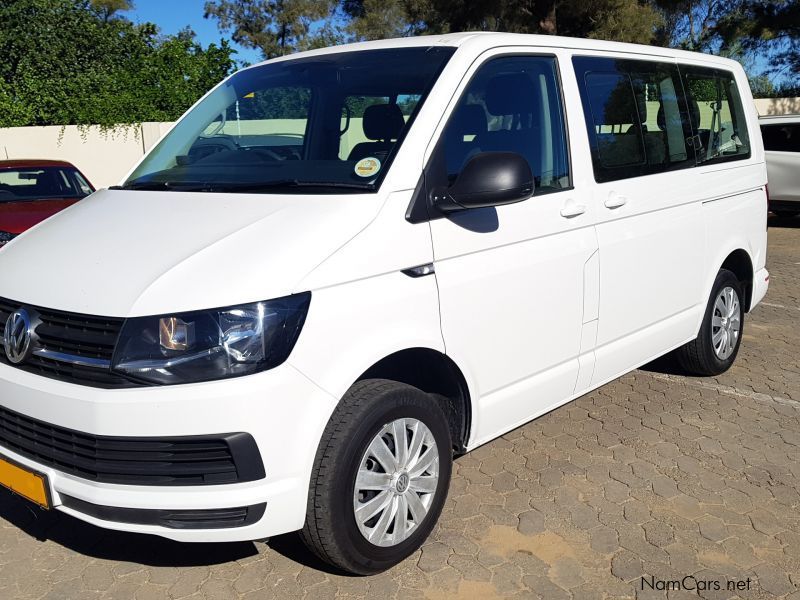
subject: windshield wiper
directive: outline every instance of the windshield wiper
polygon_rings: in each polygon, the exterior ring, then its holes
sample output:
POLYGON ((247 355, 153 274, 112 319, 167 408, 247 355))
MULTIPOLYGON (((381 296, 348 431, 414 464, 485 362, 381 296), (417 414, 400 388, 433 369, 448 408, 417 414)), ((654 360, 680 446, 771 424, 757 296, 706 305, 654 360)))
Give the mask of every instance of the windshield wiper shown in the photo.
POLYGON ((332 188, 358 190, 375 191, 375 185, 370 183, 331 181, 303 181, 296 179, 284 179, 271 181, 252 183, 231 184, 225 187, 224 191, 239 192, 256 192, 279 188, 332 188))
POLYGON ((133 181, 120 186, 112 186, 108 189, 117 190, 141 190, 152 191, 156 190, 179 191, 216 191, 216 184, 204 182, 180 182, 144 181, 133 181))

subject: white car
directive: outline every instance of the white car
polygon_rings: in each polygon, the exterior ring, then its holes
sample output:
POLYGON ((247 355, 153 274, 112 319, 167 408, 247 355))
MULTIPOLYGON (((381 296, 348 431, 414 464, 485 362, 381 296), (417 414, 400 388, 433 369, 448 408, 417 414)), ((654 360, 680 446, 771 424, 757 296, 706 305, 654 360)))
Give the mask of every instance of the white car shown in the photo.
POLYGON ((800 212, 800 115, 784 115, 782 116, 765 116, 760 118, 760 124, 766 156, 769 187, 769 209, 779 216, 797 216, 800 212))
POLYGON ((446 500, 453 459, 673 349, 692 374, 720 374, 732 365, 741 344, 745 316, 767 292, 766 171, 758 121, 743 68, 731 60, 667 49, 545 36, 470 33, 364 43, 306 52, 241 70, 217 86, 194 106, 117 188, 101 191, 13 240, 0 255, 0 319, 4 332, 0 379, 0 482, 45 508, 53 508, 102 527, 202 542, 260 539, 297 530, 317 555, 347 571, 365 574, 388 568, 416 550, 431 532, 446 500))

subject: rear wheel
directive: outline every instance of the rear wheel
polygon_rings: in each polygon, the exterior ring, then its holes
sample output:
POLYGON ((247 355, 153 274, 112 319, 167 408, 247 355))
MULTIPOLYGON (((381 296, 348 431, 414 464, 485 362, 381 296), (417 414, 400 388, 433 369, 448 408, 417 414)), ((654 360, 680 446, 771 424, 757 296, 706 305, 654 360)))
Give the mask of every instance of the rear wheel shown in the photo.
POLYGON ((718 274, 714 283, 701 327, 697 338, 680 348, 676 352, 678 360, 683 369, 692 374, 703 375, 716 375, 727 371, 735 360, 740 346, 744 324, 744 312, 742 286, 736 276, 730 271, 722 269, 718 274))
POLYGON ((306 523, 301 534, 306 545, 323 560, 352 573, 369 574, 380 572, 400 562, 420 547, 434 527, 446 498, 452 467, 452 447, 447 419, 435 398, 411 386, 393 381, 375 379, 357 382, 343 398, 329 422, 317 453, 310 487, 306 523))

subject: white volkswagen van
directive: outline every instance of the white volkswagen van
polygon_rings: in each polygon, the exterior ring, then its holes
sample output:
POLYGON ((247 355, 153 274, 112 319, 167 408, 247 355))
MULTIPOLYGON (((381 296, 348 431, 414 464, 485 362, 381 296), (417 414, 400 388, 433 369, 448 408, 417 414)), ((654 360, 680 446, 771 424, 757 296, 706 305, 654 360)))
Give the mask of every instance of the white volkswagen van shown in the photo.
POLYGON ((505 34, 458 34, 358 44, 302 53, 241 70, 214 88, 188 112, 117 188, 101 191, 13 240, 0 254, 0 317, 4 340, 0 371, 0 482, 34 502, 106 528, 205 542, 260 539, 297 530, 318 556, 351 573, 377 573, 419 548, 437 521, 447 493, 454 458, 673 349, 688 373, 712 375, 730 368, 742 340, 744 316, 766 293, 766 172, 756 113, 743 69, 730 60, 657 48, 584 40, 505 34))

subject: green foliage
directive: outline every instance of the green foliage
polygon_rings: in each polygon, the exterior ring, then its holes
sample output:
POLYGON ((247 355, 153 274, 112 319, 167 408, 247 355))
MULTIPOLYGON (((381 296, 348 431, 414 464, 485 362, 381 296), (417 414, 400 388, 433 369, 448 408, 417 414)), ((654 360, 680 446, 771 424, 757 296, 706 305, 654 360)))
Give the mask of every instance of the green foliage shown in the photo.
POLYGON ((174 120, 204 93, 233 69, 232 50, 224 41, 221 46, 211 45, 205 50, 195 41, 190 30, 175 36, 161 37, 153 24, 135 25, 124 19, 106 19, 86 0, 7 0, 0 5, 0 112, 0 126, 97 124, 105 128, 144 121, 174 120))

